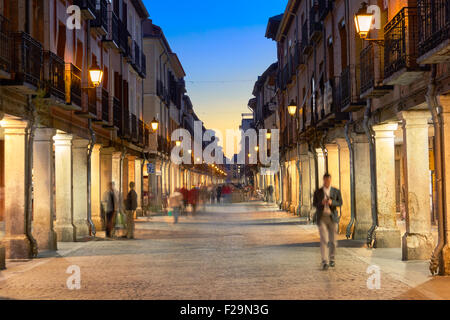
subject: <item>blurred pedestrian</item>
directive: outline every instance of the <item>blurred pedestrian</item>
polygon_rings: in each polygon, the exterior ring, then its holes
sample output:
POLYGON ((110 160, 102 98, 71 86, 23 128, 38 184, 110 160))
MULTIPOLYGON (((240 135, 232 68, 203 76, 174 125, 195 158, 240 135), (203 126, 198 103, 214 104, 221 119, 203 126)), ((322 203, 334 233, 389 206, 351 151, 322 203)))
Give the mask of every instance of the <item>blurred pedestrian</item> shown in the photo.
POLYGON ((340 217, 339 218, 337 208, 341 206, 343 202, 340 190, 331 187, 331 177, 328 173, 323 176, 323 187, 318 190, 314 193, 314 198, 313 205, 316 209, 315 220, 319 228, 322 262, 322 266, 323 270, 327 270, 330 267, 335 267, 335 259, 337 243, 337 229, 340 217))
POLYGON ((172 210, 172 214, 174 219, 174 224, 178 224, 178 218, 180 214, 183 204, 183 194, 177 190, 175 192, 171 194, 168 200, 168 204, 170 209, 172 210))
POLYGON ((105 209, 106 217, 105 216, 106 224, 106 237, 110 238, 112 235, 115 222, 115 218, 116 214, 120 209, 118 192, 115 189, 115 183, 110 181, 109 186, 109 190, 104 193, 103 197, 103 201, 105 205, 105 209))
POLYGON ((222 191, 222 186, 220 185, 218 185, 216 189, 217 204, 220 204, 221 203, 222 191))
POLYGON ((194 214, 196 213, 199 200, 199 191, 197 187, 193 186, 188 195, 188 201, 189 203, 192 207, 192 215, 196 215, 194 214))
POLYGON ((130 239, 134 239, 135 224, 134 217, 137 207, 137 201, 138 197, 136 192, 135 189, 135 184, 134 182, 130 182, 129 187, 130 187, 130 191, 128 193, 125 204, 126 214, 127 234, 127 238, 130 239))

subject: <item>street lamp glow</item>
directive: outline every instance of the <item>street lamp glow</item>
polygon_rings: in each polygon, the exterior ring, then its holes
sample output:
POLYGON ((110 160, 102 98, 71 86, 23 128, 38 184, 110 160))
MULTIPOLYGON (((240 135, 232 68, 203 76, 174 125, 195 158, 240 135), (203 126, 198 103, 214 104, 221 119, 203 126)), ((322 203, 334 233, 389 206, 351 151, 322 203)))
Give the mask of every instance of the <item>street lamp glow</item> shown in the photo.
POLYGON ((362 39, 366 39, 370 31, 373 20, 373 14, 368 13, 367 10, 367 3, 364 2, 359 10, 355 15, 354 17, 356 30, 362 39))
POLYGON ((151 127, 154 133, 155 132, 157 131, 159 127, 159 122, 155 119, 157 118, 154 118, 151 123, 151 127))
POLYGON ((180 147, 181 145, 181 141, 177 140, 176 143, 175 141, 176 147, 180 147))
POLYGON ((255 151, 258 152, 259 150, 259 146, 255 146, 255 151))
POLYGON ((288 113, 292 116, 294 116, 295 115, 297 110, 297 106, 295 102, 293 101, 295 100, 291 100, 290 104, 288 106, 288 113))
POLYGON ((192 154, 192 150, 190 148, 188 151, 189 154, 192 154))
POLYGON ((266 134, 266 138, 269 140, 270 140, 272 135, 271 132, 267 132, 266 134))
POLYGON ((94 64, 90 67, 89 72, 90 78, 92 83, 95 88, 99 87, 102 81, 103 76, 103 72, 96 62, 94 62, 94 64))

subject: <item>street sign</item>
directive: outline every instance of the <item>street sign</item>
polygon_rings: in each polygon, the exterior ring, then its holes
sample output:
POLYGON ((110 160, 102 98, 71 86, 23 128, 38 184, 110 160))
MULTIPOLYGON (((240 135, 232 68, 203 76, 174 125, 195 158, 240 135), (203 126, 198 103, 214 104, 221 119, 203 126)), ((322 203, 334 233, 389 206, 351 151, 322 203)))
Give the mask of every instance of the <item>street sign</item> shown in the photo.
POLYGON ((148 174, 155 174, 155 165, 152 163, 148 163, 147 166, 147 170, 148 174))

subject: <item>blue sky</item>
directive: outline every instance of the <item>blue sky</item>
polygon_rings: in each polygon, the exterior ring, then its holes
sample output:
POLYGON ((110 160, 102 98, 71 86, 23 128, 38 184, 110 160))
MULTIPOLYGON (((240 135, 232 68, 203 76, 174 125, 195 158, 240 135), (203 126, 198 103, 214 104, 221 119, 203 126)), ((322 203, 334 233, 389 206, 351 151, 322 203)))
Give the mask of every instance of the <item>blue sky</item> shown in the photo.
POLYGON ((252 91, 254 83, 270 64, 276 61, 276 47, 275 42, 265 38, 265 31, 269 17, 282 13, 285 8, 287 1, 283 0, 230 0, 225 1, 205 0, 176 0, 168 1, 144 0, 153 22, 162 27, 173 51, 177 53, 186 72, 187 89, 197 113, 207 128, 218 129, 225 133, 225 129, 237 129, 241 120, 241 113, 250 112, 247 106, 248 101, 252 96, 252 91))

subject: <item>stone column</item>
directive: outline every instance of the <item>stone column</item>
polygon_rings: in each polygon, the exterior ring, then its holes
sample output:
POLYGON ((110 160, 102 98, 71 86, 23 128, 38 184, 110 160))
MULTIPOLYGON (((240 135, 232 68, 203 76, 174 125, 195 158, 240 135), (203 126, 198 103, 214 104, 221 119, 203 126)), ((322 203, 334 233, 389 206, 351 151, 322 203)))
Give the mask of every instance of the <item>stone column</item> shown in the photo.
POLYGON ((113 183, 114 181, 116 190, 119 190, 120 188, 121 178, 120 180, 121 170, 120 166, 121 160, 120 162, 121 156, 121 152, 113 152, 112 155, 112 168, 111 166, 112 173, 111 177, 113 183))
POLYGON ((429 259, 434 248, 434 241, 431 232, 430 209, 431 211, 430 196, 429 148, 428 143, 429 126, 428 121, 432 115, 427 111, 411 111, 407 112, 401 112, 400 116, 403 120, 404 147, 405 161, 405 179, 407 200, 406 203, 407 208, 406 231, 402 241, 403 255, 403 260, 424 260, 429 259))
POLYGON ((5 236, 2 241, 6 254, 6 259, 27 259, 31 257, 31 247, 30 242, 26 234, 25 223, 25 218, 26 214, 25 209, 25 178, 26 168, 25 164, 26 152, 26 139, 25 132, 27 123, 23 121, 9 119, 3 121, 2 126, 4 129, 4 137, 5 141, 4 154, 5 190, 5 214, 4 218, 5 224, 5 236))
POLYGON ((141 216, 142 210, 142 161, 141 159, 137 159, 134 161, 135 181, 136 186, 135 190, 138 196, 137 205, 138 203, 137 210, 137 214, 141 216))
POLYGON ((355 220, 354 238, 356 240, 367 240, 368 232, 372 225, 371 200, 371 186, 370 163, 370 149, 366 134, 357 134, 353 136, 354 143, 355 189, 356 206, 355 208, 356 222, 355 220))
POLYGON ((93 149, 91 157, 91 208, 92 220, 94 224, 97 231, 101 231, 103 227, 102 228, 101 207, 101 200, 102 196, 101 191, 101 154, 100 156, 101 144, 96 144, 93 149))
POLYGON ((325 173, 325 158, 324 151, 321 149, 316 149, 317 156, 318 160, 318 173, 319 185, 320 187, 322 183, 322 179, 325 173))
POLYGON ((60 131, 53 137, 55 148, 55 184, 56 192, 55 196, 56 200, 56 223, 55 230, 57 233, 57 239, 61 242, 72 242, 76 241, 76 229, 73 223, 73 208, 72 173, 72 135, 60 131))
POLYGON ((338 189, 340 189, 340 167, 339 146, 336 144, 327 144, 326 148, 328 152, 328 172, 332 177, 332 186, 338 189))
POLYGON ((54 200, 54 186, 55 170, 53 144, 53 137, 56 133, 56 129, 46 128, 37 128, 35 132, 33 158, 33 196, 34 200, 33 204, 34 208, 33 219, 33 235, 37 243, 39 250, 57 250, 57 237, 54 228, 54 219, 55 215, 54 200))
POLYGON ((440 96, 440 103, 442 107, 443 111, 442 115, 443 121, 443 125, 442 129, 443 133, 443 141, 444 149, 443 147, 444 157, 444 168, 443 177, 445 188, 445 192, 444 196, 446 200, 444 214, 444 220, 445 224, 444 228, 445 239, 447 239, 446 243, 443 249, 442 256, 442 267, 441 274, 446 275, 450 275, 450 206, 450 136, 450 94, 445 96, 440 96))
POLYGON ((305 145, 301 145, 300 154, 300 160, 301 164, 300 164, 302 176, 302 184, 301 188, 302 190, 301 197, 302 195, 301 217, 309 217, 311 209, 311 181, 310 174, 311 176, 310 163, 310 156, 308 151, 308 147, 305 145))
POLYGON ((398 123, 389 123, 372 127, 375 132, 376 161, 377 177, 377 196, 378 218, 378 225, 375 231, 375 242, 374 246, 377 248, 401 248, 401 236, 400 231, 397 226, 396 215, 396 205, 395 168, 395 132, 398 127, 398 123))
MULTIPOLYGON (((103 202, 105 193, 109 190, 109 184, 114 181, 113 178, 113 152, 116 150, 113 148, 100 148, 100 185, 101 203, 103 204, 103 208, 105 208, 105 203, 103 202)), ((104 220, 102 220, 102 228, 97 230, 105 230, 104 220)), ((116 184, 116 188, 119 186, 116 184)))
POLYGON ((339 147, 339 154, 340 190, 342 195, 343 203, 341 210, 341 217, 339 225, 339 231, 342 235, 346 233, 346 229, 351 219, 351 204, 350 171, 350 155, 348 145, 345 139, 337 139, 336 141, 339 147))
POLYGON ((89 225, 87 219, 87 204, 88 200, 87 191, 87 158, 89 141, 84 139, 74 139, 72 143, 73 143, 72 151, 73 155, 73 179, 72 177, 73 185, 73 219, 76 229, 78 238, 81 238, 89 236, 89 225))

